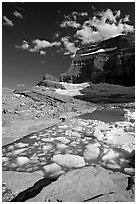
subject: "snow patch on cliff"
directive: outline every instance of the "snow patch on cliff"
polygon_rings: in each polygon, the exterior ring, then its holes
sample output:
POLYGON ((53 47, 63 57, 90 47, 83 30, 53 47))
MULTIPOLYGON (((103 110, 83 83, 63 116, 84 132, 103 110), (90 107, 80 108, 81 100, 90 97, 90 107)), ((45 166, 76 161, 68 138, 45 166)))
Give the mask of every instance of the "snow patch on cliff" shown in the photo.
POLYGON ((79 95, 84 95, 82 94, 81 94, 80 90, 81 90, 91 85, 88 83, 84 83, 76 84, 64 82, 60 82, 61 86, 62 84, 66 90, 60 89, 60 88, 55 90, 55 92, 59 94, 72 96, 79 95))
POLYGON ((105 50, 104 49, 101 49, 97 50, 97 51, 84 54, 81 54, 81 56, 83 56, 95 54, 103 52, 105 52, 105 50))

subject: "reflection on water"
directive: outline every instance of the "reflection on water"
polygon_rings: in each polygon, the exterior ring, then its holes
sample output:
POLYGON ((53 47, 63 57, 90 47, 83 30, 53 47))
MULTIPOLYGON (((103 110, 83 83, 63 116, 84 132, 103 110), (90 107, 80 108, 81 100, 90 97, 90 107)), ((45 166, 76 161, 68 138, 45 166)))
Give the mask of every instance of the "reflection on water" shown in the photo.
POLYGON ((122 109, 118 109, 113 108, 109 109, 96 110, 92 113, 88 113, 78 116, 78 118, 84 119, 89 120, 87 119, 95 120, 99 120, 107 123, 120 121, 124 121, 125 120, 124 113, 125 115, 125 111, 122 109))

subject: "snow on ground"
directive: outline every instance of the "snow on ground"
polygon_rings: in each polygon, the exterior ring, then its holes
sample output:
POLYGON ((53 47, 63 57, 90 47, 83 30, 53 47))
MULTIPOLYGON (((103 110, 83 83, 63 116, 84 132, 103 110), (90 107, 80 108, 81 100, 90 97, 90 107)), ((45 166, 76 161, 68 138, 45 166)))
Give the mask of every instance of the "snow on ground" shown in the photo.
POLYGON ((131 112, 130 110, 126 109, 123 110, 127 113, 125 113, 125 117, 129 119, 127 120, 133 119, 131 120, 135 120, 135 111, 131 112))
POLYGON ((72 96, 79 95, 84 95, 82 94, 81 94, 80 90, 81 90, 91 85, 88 83, 75 84, 71 83, 64 82, 60 82, 60 84, 62 84, 66 90, 61 89, 59 88, 54 91, 59 94, 72 96))
POLYGON ((15 96, 19 98, 20 97, 26 97, 24 95, 18 94, 14 94, 15 96))

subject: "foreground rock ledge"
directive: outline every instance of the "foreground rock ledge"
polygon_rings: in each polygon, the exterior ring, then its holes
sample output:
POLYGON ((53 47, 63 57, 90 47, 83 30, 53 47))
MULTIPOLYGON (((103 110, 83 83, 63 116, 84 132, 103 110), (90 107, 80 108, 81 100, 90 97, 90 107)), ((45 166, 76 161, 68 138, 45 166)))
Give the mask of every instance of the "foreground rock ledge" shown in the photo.
POLYGON ((128 182, 129 176, 126 175, 119 172, 114 173, 114 172, 104 169, 101 167, 93 167, 89 166, 91 167, 84 167, 80 169, 70 171, 63 175, 59 177, 59 179, 43 189, 40 194, 39 194, 34 198, 28 200, 28 202, 45 202, 43 201, 51 202, 55 202, 59 201, 66 202, 76 202, 89 201, 93 202, 97 201, 122 202, 134 202, 134 199, 133 190, 125 190, 128 189, 128 182))
POLYGON ((22 191, 34 185, 34 183, 41 179, 41 176, 40 175, 32 174, 24 172, 8 171, 3 171, 2 174, 2 182, 6 184, 9 189, 11 189, 12 193, 15 195, 19 194, 22 191))

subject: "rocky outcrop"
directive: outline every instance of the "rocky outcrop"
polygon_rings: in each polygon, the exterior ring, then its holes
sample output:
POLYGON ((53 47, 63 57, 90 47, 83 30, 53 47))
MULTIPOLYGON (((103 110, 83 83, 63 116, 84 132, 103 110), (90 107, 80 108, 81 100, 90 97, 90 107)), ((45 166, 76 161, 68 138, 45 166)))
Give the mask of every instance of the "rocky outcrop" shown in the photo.
POLYGON ((2 180, 4 184, 5 186, 6 184, 6 188, 5 191, 1 192, 6 196, 3 196, 3 202, 9 201, 10 199, 8 200, 7 201, 7 197, 9 197, 9 192, 8 195, 5 195, 8 187, 8 190, 9 188, 11 192, 10 193, 10 197, 11 199, 19 194, 21 192, 25 190, 23 189, 28 189, 29 187, 34 185, 37 181, 41 179, 41 176, 39 175, 21 172, 7 171, 3 171, 2 174, 2 180))
POLYGON ((59 79, 58 79, 50 74, 45 74, 43 77, 42 81, 41 81, 36 85, 41 86, 56 88, 62 88, 63 90, 63 86, 59 83, 59 79))
POLYGON ((89 45, 84 47, 77 51, 75 56, 72 61, 71 65, 68 70, 68 71, 63 74, 61 74, 61 78, 60 79, 61 81, 77 83, 81 83, 87 81, 94 83, 99 83, 103 82, 104 83, 117 84, 127 86, 133 86, 135 83, 135 54, 134 41, 123 35, 120 35, 115 37, 105 40, 100 43, 96 45, 89 45))
POLYGON ((84 202, 89 201, 89 202, 100 201, 109 202, 107 201, 114 202, 121 202, 119 201, 126 202, 133 202, 134 198, 133 191, 131 191, 128 187, 129 182, 128 181, 130 177, 121 173, 113 173, 112 171, 106 170, 101 167, 95 167, 89 166, 91 167, 87 167, 71 171, 59 177, 59 179, 43 189, 39 195, 38 195, 34 198, 28 200, 28 202, 45 202, 43 201, 52 202, 84 202))
POLYGON ((58 81, 60 81, 58 79, 50 74, 46 73, 43 78, 43 80, 58 81))
MULTIPOLYGON (((51 127, 35 132, 17 140, 7 145, 3 146, 2 151, 3 155, 2 160, 4 171, 16 171, 18 176, 18 171, 26 172, 26 178, 28 174, 30 175, 39 175, 41 179, 37 181, 34 185, 27 181, 28 188, 22 189, 22 182, 16 183, 19 178, 12 180, 12 185, 10 188, 9 184, 9 178, 6 178, 8 182, 6 182, 7 190, 4 187, 4 200, 9 201, 9 197, 12 202, 22 202, 32 198, 33 202, 55 201, 73 202, 80 201, 121 201, 125 202, 134 200, 134 186, 135 164, 135 129, 134 114, 130 114, 126 111, 130 117, 128 119, 133 119, 133 121, 123 121, 118 117, 115 122, 109 119, 107 123, 98 120, 100 117, 93 118, 94 111, 91 116, 92 120, 85 120, 78 118, 72 118, 64 123, 60 123, 51 127), (12 189, 14 185, 20 185, 21 192, 16 193, 12 189), (8 192, 5 196, 5 191, 8 192)), ((115 117, 115 113, 120 113, 122 116, 121 110, 118 110, 113 107, 111 110, 104 110, 107 116, 107 111, 111 112, 113 120, 115 117)), ((95 110, 101 113, 102 110, 95 110)))

